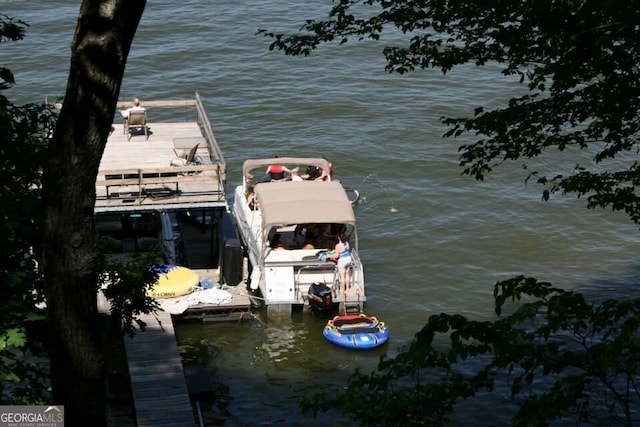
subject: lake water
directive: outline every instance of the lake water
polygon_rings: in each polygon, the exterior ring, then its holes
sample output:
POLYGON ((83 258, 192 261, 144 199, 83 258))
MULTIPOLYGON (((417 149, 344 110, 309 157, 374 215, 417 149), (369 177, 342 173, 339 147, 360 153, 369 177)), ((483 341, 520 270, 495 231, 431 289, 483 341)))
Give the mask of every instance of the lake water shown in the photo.
MULTIPOLYGON (((392 332, 387 347, 363 354, 334 348, 321 337, 324 321, 305 315, 294 315, 291 320, 274 322, 263 319, 239 324, 185 324, 176 328, 186 364, 208 365, 215 379, 227 387, 226 425, 331 425, 329 419, 314 420, 300 413, 295 402, 300 395, 342 386, 353 369, 371 369, 383 353, 394 354, 437 312, 459 313, 474 319, 490 319, 493 315, 492 289, 495 282, 521 273, 596 297, 637 295, 639 231, 625 216, 607 211, 588 211, 583 201, 557 198, 542 203, 538 186, 524 183, 525 174, 519 163, 506 164, 481 183, 462 175, 457 162, 459 145, 473 141, 472 135, 445 141, 440 116, 466 116, 477 106, 497 107, 520 88, 493 68, 462 67, 446 75, 434 69, 403 76, 385 74, 381 43, 366 42, 324 47, 309 58, 289 58, 267 49, 269 41, 255 35, 257 29, 295 30, 306 18, 322 18, 332 3, 297 0, 211 2, 157 0, 149 2, 133 45, 121 91, 121 99, 179 99, 200 92, 229 168, 229 190, 238 183, 244 158, 277 155, 313 156, 324 155, 333 160, 336 175, 363 195, 357 209, 368 298, 366 310, 384 320, 392 332)), ((69 49, 80 2, 1 0, 2 12, 31 24, 25 41, 1 45, 1 64, 14 72, 18 84, 7 93, 14 103, 26 103, 64 94, 69 63, 69 49)), ((493 426, 507 422, 494 405, 480 402, 461 411, 460 423, 476 424, 482 415, 493 426)), ((569 174, 576 159, 552 156, 539 163, 549 169, 569 174)), ((223 411, 211 402, 202 404, 209 424, 214 424, 223 411)))

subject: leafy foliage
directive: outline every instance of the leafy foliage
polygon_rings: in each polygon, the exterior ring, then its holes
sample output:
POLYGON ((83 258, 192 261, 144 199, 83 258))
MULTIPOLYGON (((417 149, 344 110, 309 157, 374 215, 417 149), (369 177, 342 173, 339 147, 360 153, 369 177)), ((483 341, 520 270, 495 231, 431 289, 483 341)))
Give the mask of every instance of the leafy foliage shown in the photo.
POLYGON ((153 287, 159 276, 149 267, 160 254, 150 254, 145 255, 137 254, 124 263, 111 261, 104 259, 105 265, 101 280, 104 294, 111 304, 111 315, 114 321, 119 323, 118 328, 128 335, 133 336, 136 324, 143 331, 146 324, 137 317, 141 313, 148 314, 158 309, 159 305, 154 298, 147 296, 146 291, 153 287))
POLYGON ((517 77, 528 90, 528 94, 512 98, 504 108, 486 111, 479 106, 471 118, 442 118, 451 127, 445 136, 456 137, 466 133, 478 135, 478 141, 460 146, 460 161, 465 173, 481 180, 498 165, 505 161, 536 158, 551 151, 583 151, 591 158, 585 163, 569 163, 562 173, 549 175, 528 165, 528 179, 535 179, 544 186, 543 197, 546 201, 554 193, 587 196, 587 207, 608 207, 625 212, 635 223, 640 222, 640 205, 636 188, 639 182, 637 160, 640 102, 640 27, 640 5, 619 0, 607 1, 546 0, 530 2, 486 1, 340 0, 334 5, 325 21, 308 20, 295 35, 279 34, 262 29, 258 32, 273 39, 270 48, 280 50, 289 55, 307 55, 324 43, 366 39, 381 40, 385 30, 406 35, 401 43, 385 47, 383 53, 387 61, 386 71, 403 74, 417 69, 440 68, 445 74, 459 64, 472 63, 480 67, 489 63, 501 65, 503 75, 517 77), (617 171, 604 171, 614 158, 617 171))
MULTIPOLYGON (((0 43, 18 41, 23 39, 25 34, 27 24, 18 20, 14 20, 6 15, 0 14, 0 43)), ((0 90, 8 89, 11 85, 15 83, 14 76, 10 70, 0 64, 0 90)), ((6 107, 8 103, 7 98, 0 94, 0 107, 6 107)), ((1 111, 0 109, 0 114, 6 114, 1 111)))
POLYGON ((458 402, 501 390, 510 390, 508 398, 516 403, 511 419, 515 426, 544 425, 567 417, 578 422, 599 423, 606 419, 610 424, 631 425, 639 421, 640 393, 638 386, 640 379, 640 300, 624 301, 605 301, 591 305, 579 294, 555 288, 546 283, 520 276, 497 284, 494 289, 497 320, 481 322, 469 320, 461 316, 444 314, 434 315, 409 345, 394 358, 382 357, 376 371, 370 374, 354 373, 349 379, 346 389, 336 392, 318 394, 302 400, 302 407, 317 414, 335 407, 349 415, 355 424, 380 426, 447 425, 458 402), (502 317, 501 313, 508 303, 516 306, 512 314, 502 317))
POLYGON ((1 401, 12 404, 44 404, 50 401, 50 387, 48 379, 48 360, 30 350, 30 344, 25 329, 24 327, 4 330, 4 336, 0 337, 0 383, 1 401))
MULTIPOLYGON (((40 202, 41 166, 44 161, 48 137, 54 128, 56 117, 55 110, 47 106, 35 104, 20 106, 11 105, 4 95, 0 95, 0 184, 0 233, 3 237, 3 243, 0 247, 0 257, 3 261, 0 270, 0 359, 0 400, 14 404, 40 403, 45 401, 49 391, 46 378, 48 372, 41 347, 34 344, 34 325, 44 319, 40 305, 43 299, 43 284, 38 265, 41 254, 41 227, 42 211, 40 202)), ((24 33, 24 25, 0 15, 0 41, 13 41, 21 39, 24 33)), ((13 76, 6 68, 0 68, 0 91, 14 83, 13 76)))
MULTIPOLYGON (((56 111, 49 106, 38 104, 19 106, 12 105, 4 95, 0 94, 0 183, 0 233, 3 237, 3 243, 0 247, 0 257, 3 261, 0 270, 0 362, 0 401, 13 404, 25 404, 44 403, 48 398, 50 390, 47 379, 48 366, 44 357, 46 353, 36 341, 41 341, 37 326, 45 318, 40 307, 43 300, 43 282, 38 267, 41 258, 42 236, 42 210, 40 200, 42 169, 49 136, 53 130, 56 120, 56 111)), ((24 37, 26 26, 23 22, 14 20, 4 15, 0 15, 0 42, 19 41, 24 37)), ((0 91, 9 88, 14 82, 13 74, 6 68, 0 66, 0 91)))

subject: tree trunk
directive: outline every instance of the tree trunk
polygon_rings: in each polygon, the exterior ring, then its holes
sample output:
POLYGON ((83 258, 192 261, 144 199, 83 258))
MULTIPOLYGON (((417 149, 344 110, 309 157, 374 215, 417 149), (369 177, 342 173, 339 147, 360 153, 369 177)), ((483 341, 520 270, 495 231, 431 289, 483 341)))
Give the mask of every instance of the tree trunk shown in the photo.
POLYGON ((96 297, 97 285, 97 247, 93 219, 96 175, 115 112, 126 62, 133 38, 147 0, 84 0, 80 8, 77 26, 71 48, 71 63, 66 92, 56 129, 52 137, 43 182, 43 199, 45 212, 43 265, 48 313, 53 403, 64 405, 68 425, 105 425, 105 382, 104 359, 99 335, 96 297))

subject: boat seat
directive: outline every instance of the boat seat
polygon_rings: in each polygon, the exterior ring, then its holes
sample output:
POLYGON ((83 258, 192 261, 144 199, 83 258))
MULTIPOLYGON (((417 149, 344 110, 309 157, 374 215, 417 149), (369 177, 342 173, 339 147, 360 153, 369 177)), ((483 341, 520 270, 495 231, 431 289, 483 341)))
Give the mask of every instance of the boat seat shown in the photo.
POLYGON ((96 221, 96 228, 100 235, 101 234, 117 233, 122 231, 122 224, 119 218, 115 220, 103 221, 96 221))

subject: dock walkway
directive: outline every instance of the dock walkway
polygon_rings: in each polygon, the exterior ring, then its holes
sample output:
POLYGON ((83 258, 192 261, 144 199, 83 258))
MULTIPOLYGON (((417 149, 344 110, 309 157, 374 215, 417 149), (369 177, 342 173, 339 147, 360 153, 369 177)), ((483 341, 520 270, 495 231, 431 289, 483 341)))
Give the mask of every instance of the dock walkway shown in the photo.
POLYGON ((146 323, 146 331, 137 333, 133 338, 125 338, 125 345, 128 362, 130 379, 136 414, 137 427, 151 426, 155 427, 196 425, 195 416, 189 396, 182 362, 177 346, 171 315, 163 311, 159 311, 154 314, 145 315, 140 318, 146 323))

